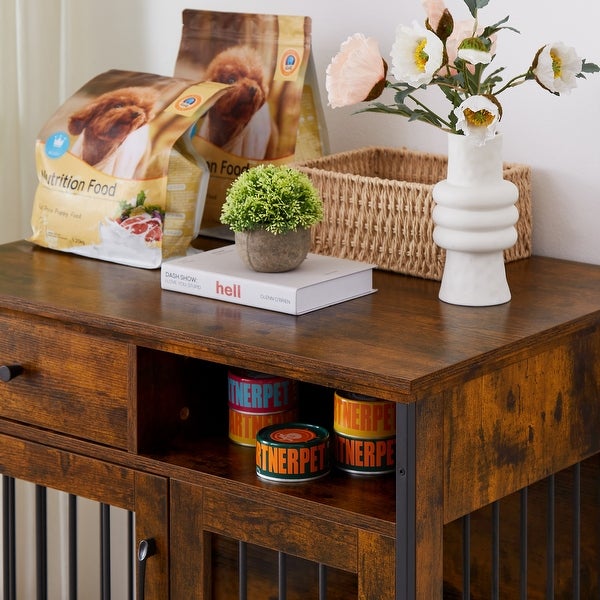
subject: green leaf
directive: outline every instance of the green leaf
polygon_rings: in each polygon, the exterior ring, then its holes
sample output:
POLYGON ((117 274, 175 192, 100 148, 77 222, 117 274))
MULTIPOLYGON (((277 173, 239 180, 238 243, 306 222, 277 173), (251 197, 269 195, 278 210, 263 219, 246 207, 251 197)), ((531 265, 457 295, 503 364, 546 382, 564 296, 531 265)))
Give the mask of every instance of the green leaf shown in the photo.
POLYGON ((473 18, 477 18, 477 10, 486 6, 489 2, 489 0, 464 0, 464 1, 468 8, 473 18))
POLYGON ((482 32, 481 37, 489 37, 498 32, 502 30, 509 30, 514 32, 520 34, 520 31, 515 28, 511 26, 503 26, 504 23, 508 22, 510 16, 508 16, 503 19, 492 25, 486 26, 482 32))
POLYGON ((582 63, 581 73, 595 73, 600 71, 600 68, 597 64, 588 62, 584 59, 582 63))

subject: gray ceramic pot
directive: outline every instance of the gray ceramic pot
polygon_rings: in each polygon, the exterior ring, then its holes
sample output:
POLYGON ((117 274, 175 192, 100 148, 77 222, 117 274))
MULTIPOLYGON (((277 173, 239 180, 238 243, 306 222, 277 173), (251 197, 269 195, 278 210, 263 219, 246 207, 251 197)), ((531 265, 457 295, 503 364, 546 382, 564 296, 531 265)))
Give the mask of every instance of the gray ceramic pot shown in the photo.
POLYGON ((251 269, 260 272, 282 272, 292 270, 299 266, 306 257, 310 248, 311 240, 310 229, 300 229, 280 234, 276 234, 260 229, 235 233, 235 241, 237 250, 244 263, 251 269))

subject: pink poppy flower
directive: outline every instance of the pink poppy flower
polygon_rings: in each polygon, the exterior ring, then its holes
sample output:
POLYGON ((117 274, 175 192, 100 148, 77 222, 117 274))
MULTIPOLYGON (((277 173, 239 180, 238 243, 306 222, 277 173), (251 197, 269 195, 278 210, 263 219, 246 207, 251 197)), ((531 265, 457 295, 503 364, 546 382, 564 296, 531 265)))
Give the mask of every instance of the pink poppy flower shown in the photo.
POLYGON ((433 30, 433 31, 437 31, 438 26, 443 15, 446 9, 445 4, 443 0, 422 0, 422 4, 425 10, 429 24, 433 30))
POLYGON ((341 44, 339 53, 333 58, 326 71, 326 88, 328 95, 328 102, 332 109, 351 105, 367 100, 372 100, 380 95, 385 85, 387 66, 380 53, 378 43, 374 38, 368 38, 358 32, 341 44))

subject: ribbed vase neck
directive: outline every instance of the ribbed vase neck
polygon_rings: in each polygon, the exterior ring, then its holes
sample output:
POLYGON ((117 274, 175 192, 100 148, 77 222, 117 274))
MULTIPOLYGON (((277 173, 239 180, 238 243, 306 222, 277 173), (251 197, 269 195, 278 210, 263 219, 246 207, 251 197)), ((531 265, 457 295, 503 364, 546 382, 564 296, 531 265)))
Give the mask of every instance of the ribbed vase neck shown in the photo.
POLYGON ((482 145, 478 145, 472 137, 453 134, 448 134, 448 167, 447 180, 454 185, 467 186, 492 182, 503 178, 502 145, 502 137, 500 133, 482 145))

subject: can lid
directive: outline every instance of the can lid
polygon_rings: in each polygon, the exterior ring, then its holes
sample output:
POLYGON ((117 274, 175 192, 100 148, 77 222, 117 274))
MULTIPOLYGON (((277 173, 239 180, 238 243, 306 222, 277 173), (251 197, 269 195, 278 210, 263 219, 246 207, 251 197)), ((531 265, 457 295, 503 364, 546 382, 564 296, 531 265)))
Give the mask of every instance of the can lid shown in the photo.
POLYGON ((291 422, 292 423, 277 424, 266 426, 257 432, 257 440, 272 446, 280 447, 285 446, 293 446, 304 447, 329 440, 329 432, 321 426, 310 424, 291 422))
POLYGON ((286 377, 273 375, 262 372, 245 369, 229 369, 228 376, 233 377, 244 379, 262 379, 275 380, 273 379, 283 380, 287 379, 286 377))
POLYGON ((372 401, 375 402, 380 401, 379 399, 374 397, 361 394, 353 392, 348 392, 341 390, 337 390, 333 393, 342 399, 355 400, 364 402, 368 402, 372 401))

